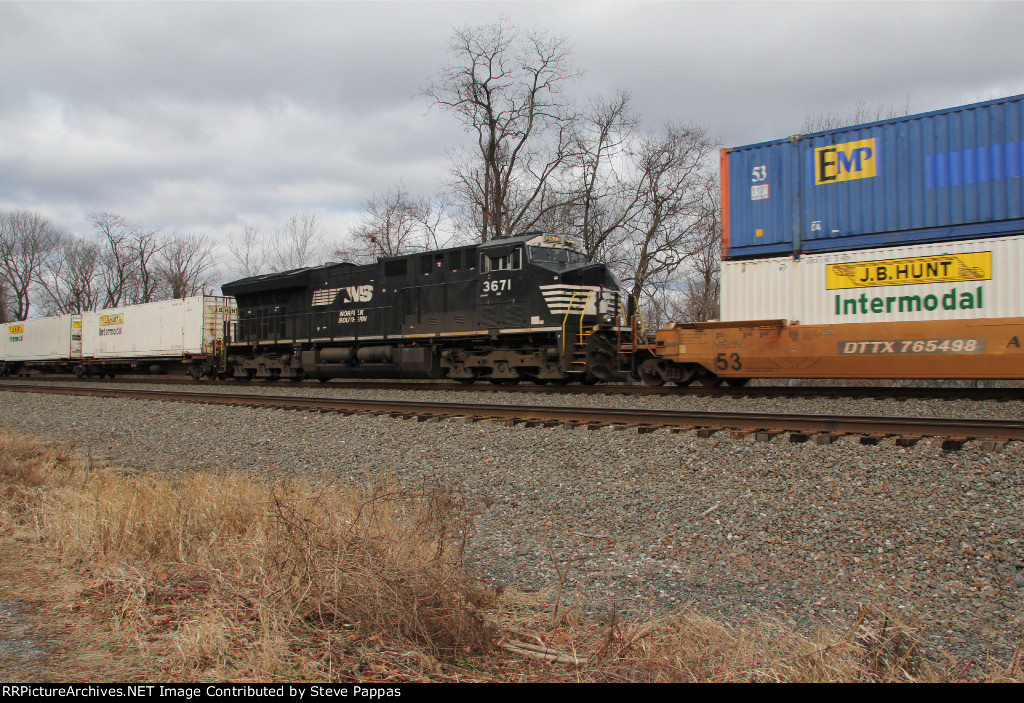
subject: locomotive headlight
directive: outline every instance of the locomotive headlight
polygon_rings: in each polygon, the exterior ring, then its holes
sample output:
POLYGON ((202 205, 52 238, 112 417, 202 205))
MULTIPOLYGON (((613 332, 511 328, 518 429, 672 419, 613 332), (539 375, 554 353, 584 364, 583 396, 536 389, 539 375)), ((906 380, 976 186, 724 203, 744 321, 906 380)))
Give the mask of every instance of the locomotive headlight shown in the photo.
POLYGON ((600 320, 602 325, 607 326, 612 326, 615 320, 614 315, 606 313, 601 316, 600 320))

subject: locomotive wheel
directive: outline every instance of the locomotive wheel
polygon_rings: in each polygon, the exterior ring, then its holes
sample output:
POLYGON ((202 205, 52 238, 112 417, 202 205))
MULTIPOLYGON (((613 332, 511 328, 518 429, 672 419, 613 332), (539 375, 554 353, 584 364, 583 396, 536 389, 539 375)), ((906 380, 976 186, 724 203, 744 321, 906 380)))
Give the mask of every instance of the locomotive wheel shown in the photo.
POLYGON ((203 374, 201 366, 195 365, 190 368, 189 372, 192 380, 197 382, 201 380, 203 376, 203 374))
POLYGON ((709 374, 707 375, 700 376, 696 379, 698 384, 704 387, 716 387, 722 384, 724 380, 713 374, 709 374))
POLYGON ((460 378, 456 379, 460 384, 467 385, 471 385, 475 383, 476 379, 475 377, 470 377, 468 378, 460 378))
POLYGON ((745 378, 731 378, 726 380, 727 384, 732 387, 742 387, 748 384, 751 379, 745 378))

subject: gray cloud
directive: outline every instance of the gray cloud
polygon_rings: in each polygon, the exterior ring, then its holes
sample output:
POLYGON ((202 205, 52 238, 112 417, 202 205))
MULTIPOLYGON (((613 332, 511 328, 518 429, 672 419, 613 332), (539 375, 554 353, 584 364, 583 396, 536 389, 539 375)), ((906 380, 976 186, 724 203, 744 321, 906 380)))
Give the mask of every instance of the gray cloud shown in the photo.
POLYGON ((450 117, 428 107, 418 93, 443 62, 452 26, 493 21, 503 14, 516 24, 567 36, 586 75, 575 88, 579 98, 628 88, 647 126, 674 119, 708 125, 728 146, 778 138, 798 131, 809 111, 847 112, 857 104, 903 106, 908 95, 913 112, 1024 92, 1024 64, 1017 45, 1024 9, 1020 3, 776 3, 772 2, 440 3, 32 3, 0 3, 0 207, 37 208, 68 229, 87 231, 87 213, 106 209, 161 229, 203 230, 222 236, 248 220, 271 228, 294 211, 314 209, 324 213, 332 235, 341 235, 364 200, 401 179, 413 193, 436 190, 448 167, 447 150, 468 139, 450 117))

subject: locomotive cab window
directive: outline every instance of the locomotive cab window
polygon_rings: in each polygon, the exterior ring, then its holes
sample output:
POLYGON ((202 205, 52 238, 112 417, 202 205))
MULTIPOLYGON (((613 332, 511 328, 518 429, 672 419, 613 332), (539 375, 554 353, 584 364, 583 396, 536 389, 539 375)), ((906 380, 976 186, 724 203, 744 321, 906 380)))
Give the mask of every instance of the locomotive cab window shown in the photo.
POLYGON ((522 266, 522 247, 516 247, 506 254, 493 256, 486 253, 481 253, 481 269, 484 274, 493 271, 521 270, 522 266))
POLYGON ((586 263, 586 256, 581 252, 563 248, 532 246, 529 249, 530 259, 535 262, 564 263, 572 264, 579 263, 586 263))

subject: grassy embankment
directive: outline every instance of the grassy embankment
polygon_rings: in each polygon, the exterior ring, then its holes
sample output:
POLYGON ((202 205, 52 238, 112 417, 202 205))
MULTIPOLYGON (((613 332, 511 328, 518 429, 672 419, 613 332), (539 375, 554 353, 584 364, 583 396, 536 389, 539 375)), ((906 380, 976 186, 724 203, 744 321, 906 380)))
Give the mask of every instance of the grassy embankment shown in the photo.
MULTIPOLYGON (((844 629, 806 636, 771 620, 747 629, 731 628, 689 611, 644 620, 589 622, 580 617, 581 603, 556 608, 544 597, 489 590, 468 574, 463 548, 472 518, 456 493, 441 488, 411 496, 385 485, 356 488, 311 484, 292 478, 268 485, 239 475, 136 473, 98 466, 68 445, 48 444, 0 433, 0 538, 46 560, 56 572, 77 578, 83 585, 69 616, 119 633, 145 670, 164 680, 505 681, 946 681, 962 679, 966 670, 954 662, 935 664, 921 658, 914 631, 869 610, 844 629)), ((1021 680, 1019 656, 1012 663, 989 666, 985 680, 1021 680)))

